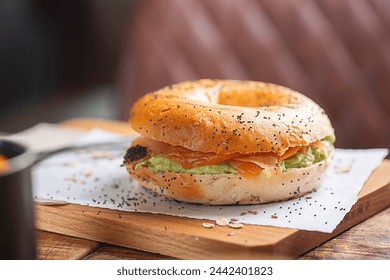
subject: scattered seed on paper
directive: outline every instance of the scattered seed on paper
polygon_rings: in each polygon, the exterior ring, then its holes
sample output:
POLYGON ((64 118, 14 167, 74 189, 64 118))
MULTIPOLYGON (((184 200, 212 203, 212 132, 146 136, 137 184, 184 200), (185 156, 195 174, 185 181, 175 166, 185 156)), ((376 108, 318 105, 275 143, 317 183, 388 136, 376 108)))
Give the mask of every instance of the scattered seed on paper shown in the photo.
POLYGON ((348 166, 343 166, 335 167, 335 172, 338 173, 346 173, 351 172, 349 171, 353 168, 352 167, 351 165, 346 165, 348 166))

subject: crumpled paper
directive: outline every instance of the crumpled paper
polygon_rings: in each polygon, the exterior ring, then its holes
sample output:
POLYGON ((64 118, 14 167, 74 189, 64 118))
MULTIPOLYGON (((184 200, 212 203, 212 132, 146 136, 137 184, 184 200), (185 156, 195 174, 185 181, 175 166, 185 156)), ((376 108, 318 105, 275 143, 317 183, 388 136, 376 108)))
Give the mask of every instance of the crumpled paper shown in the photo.
MULTIPOLYGON (((357 200, 359 192, 371 173, 382 161, 388 153, 387 149, 350 150, 336 149, 333 161, 321 186, 318 190, 299 198, 287 201, 260 205, 244 206, 208 206, 191 204, 175 201, 158 195, 141 187, 135 180, 130 177, 125 168, 121 166, 126 148, 131 144, 97 147, 62 153, 54 156, 38 164, 32 171, 34 197, 38 200, 60 201, 89 206, 114 209, 123 211, 155 213, 199 219, 217 220, 222 217, 228 219, 235 219, 239 222, 257 225, 264 225, 325 232, 332 232, 348 212, 357 200)), ((94 129, 79 140, 79 144, 97 143, 110 141, 114 142, 120 137, 113 133, 94 129)))

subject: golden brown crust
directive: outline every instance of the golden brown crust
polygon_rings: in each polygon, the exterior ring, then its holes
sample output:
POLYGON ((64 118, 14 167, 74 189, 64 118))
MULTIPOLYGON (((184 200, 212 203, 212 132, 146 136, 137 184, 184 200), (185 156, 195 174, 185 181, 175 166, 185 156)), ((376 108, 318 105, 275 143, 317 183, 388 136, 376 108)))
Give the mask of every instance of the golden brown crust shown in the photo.
POLYGON ((329 135, 333 135, 334 131, 327 116, 323 110, 310 99, 299 93, 284 87, 260 82, 224 80, 200 80, 193 82, 185 82, 168 87, 146 95, 136 102, 131 112, 130 123, 135 130, 144 136, 173 145, 179 145, 194 151, 209 152, 214 152, 221 155, 236 153, 274 152, 281 156, 289 147, 306 146, 329 135))
POLYGON ((125 164, 129 173, 143 186, 167 197, 186 202, 215 205, 250 204, 257 204, 285 200, 301 196, 318 188, 321 183, 327 168, 331 160, 331 156, 325 160, 317 163, 305 168, 297 168, 291 169, 287 172, 276 174, 269 176, 266 172, 262 172, 258 177, 252 178, 246 178, 239 175, 232 174, 206 175, 193 175, 182 173, 168 172, 154 173, 150 168, 142 167, 137 170, 134 169, 134 164, 125 164))

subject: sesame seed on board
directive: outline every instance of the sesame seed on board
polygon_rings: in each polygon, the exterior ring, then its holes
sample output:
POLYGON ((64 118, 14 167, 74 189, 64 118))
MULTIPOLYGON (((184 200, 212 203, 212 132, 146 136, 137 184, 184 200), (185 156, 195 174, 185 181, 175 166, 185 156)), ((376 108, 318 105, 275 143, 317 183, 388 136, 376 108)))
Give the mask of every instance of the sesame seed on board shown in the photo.
POLYGON ((210 229, 208 228, 214 228, 215 226, 215 224, 209 223, 202 223, 202 227, 210 229))
POLYGON ((226 218, 220 218, 216 220, 216 224, 219 226, 226 226, 230 223, 229 222, 226 218))
POLYGON ((238 229, 244 228, 244 225, 239 223, 230 223, 227 225, 231 228, 238 229))

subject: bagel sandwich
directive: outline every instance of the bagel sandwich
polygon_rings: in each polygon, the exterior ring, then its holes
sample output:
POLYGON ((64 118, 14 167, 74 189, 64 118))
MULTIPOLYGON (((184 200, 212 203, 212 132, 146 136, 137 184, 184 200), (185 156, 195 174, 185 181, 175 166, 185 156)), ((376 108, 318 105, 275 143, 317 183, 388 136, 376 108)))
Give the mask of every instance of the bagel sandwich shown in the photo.
POLYGON ((324 110, 307 97, 293 90, 277 85, 251 81, 217 80, 201 80, 197 81, 179 83, 145 95, 136 102, 131 111, 129 121, 131 125, 140 135, 126 152, 123 163, 132 177, 144 187, 164 196, 181 201, 212 205, 257 204, 285 200, 301 196, 318 188, 332 159, 335 137, 333 128, 324 110))

